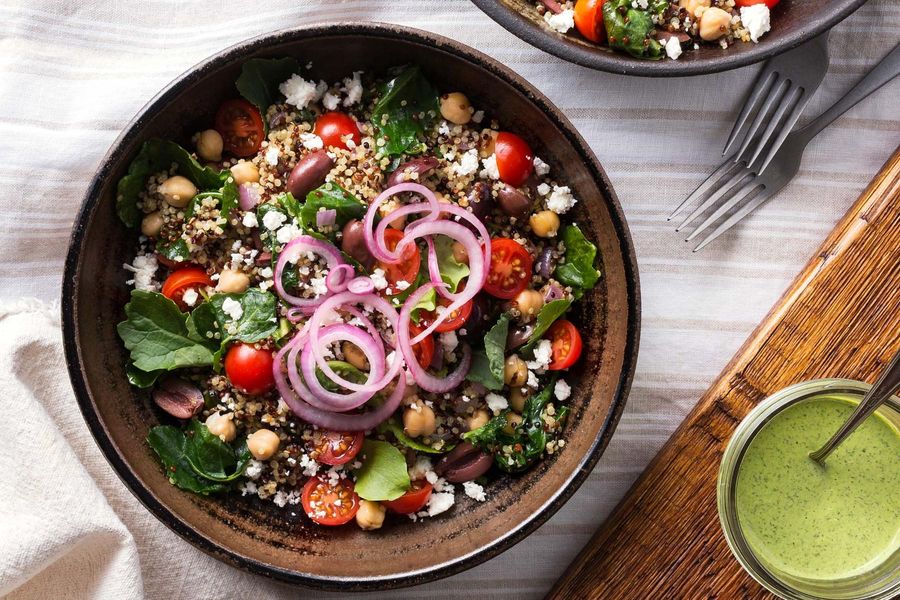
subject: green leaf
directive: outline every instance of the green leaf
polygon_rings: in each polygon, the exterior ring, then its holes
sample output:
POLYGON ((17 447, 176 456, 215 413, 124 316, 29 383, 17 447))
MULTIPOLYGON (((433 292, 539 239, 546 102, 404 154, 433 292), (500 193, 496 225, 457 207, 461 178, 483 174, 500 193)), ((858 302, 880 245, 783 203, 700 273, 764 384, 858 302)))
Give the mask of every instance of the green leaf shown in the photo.
POLYGON ((158 293, 139 290, 134 290, 131 295, 131 301, 125 306, 126 320, 118 324, 117 330, 125 346, 130 352, 133 365, 141 371, 171 370, 186 367, 210 366, 213 361, 212 351, 194 338, 190 337, 187 322, 188 316, 180 311, 174 302, 158 293))
POLYGON ((424 138, 425 126, 433 123, 439 113, 439 103, 437 91, 421 72, 418 66, 405 66, 390 71, 390 79, 379 88, 379 97, 373 109, 372 121, 377 135, 385 140, 382 150, 387 156, 396 156, 406 154, 421 154, 425 149, 424 138))
POLYGON ((504 436, 503 428, 506 426, 507 422, 506 416, 509 411, 503 411, 489 421, 484 425, 480 427, 462 434, 461 438, 466 441, 481 448, 492 452, 502 441, 500 438, 504 436))
POLYGON ((509 324, 509 316, 503 313, 497 322, 485 335, 485 345, 484 352, 478 351, 473 353, 472 366, 467 376, 467 380, 480 382, 491 390, 500 390, 503 386, 503 377, 506 343, 509 324))
POLYGON ((149 388, 155 383, 159 376, 166 371, 158 370, 150 372, 146 372, 139 369, 129 362, 125 369, 128 380, 130 384, 138 388, 144 389, 149 388))
POLYGON ((565 314, 572 302, 570 299, 560 299, 551 301, 543 306, 538 314, 533 331, 529 337, 527 342, 520 352, 522 354, 530 354, 531 351, 544 334, 559 317, 565 314))
POLYGON ((381 433, 389 432, 393 435, 397 442, 404 446, 408 447, 420 452, 435 454, 442 454, 448 452, 454 448, 456 444, 446 444, 439 449, 436 449, 426 444, 424 444, 408 436, 403 429, 403 426, 394 419, 389 419, 378 426, 378 431, 381 433))
POLYGON ((440 274, 442 279, 449 287, 450 293, 456 293, 460 281, 469 275, 470 271, 468 265, 457 261, 453 252, 453 244, 454 240, 447 236, 439 235, 434 237, 435 250, 437 255, 440 274))
POLYGON ((237 341, 252 343, 266 339, 275 333, 278 328, 276 316, 276 297, 257 288, 251 288, 242 293, 215 294, 192 311, 188 324, 194 338, 214 349, 213 366, 218 366, 222 356, 230 343, 237 341), (242 312, 240 319, 234 320, 222 308, 228 298, 241 304, 242 312))
POLYGON ((236 87, 241 96, 256 106, 259 110, 261 115, 265 115, 269 106, 276 103, 280 97, 279 86, 300 70, 299 62, 295 58, 288 57, 277 59, 251 59, 244 62, 240 75, 236 81, 236 87))
POLYGON ((361 498, 372 501, 394 500, 409 490, 411 485, 404 456, 399 450, 389 443, 371 440, 366 440, 360 453, 362 467, 356 471, 356 479, 355 491, 361 498))
POLYGON ((579 228, 574 225, 569 225, 563 230, 562 239, 566 248, 565 257, 565 262, 557 266, 554 273, 555 277, 562 283, 573 288, 576 292, 576 296, 580 296, 581 291, 592 289, 600 277, 600 273, 594 266, 597 250, 596 246, 587 240, 579 228))
MULTIPOLYGON (((355 367, 349 363, 342 361, 333 360, 327 362, 330 368, 343 378, 358 384, 364 383, 368 375, 355 367)), ((346 391, 336 383, 330 379, 316 366, 316 376, 323 387, 332 392, 339 392, 346 391)))
POLYGON ((211 481, 200 476, 194 471, 185 455, 187 439, 183 432, 174 426, 164 425, 151 428, 147 438, 147 442, 160 458, 169 481, 178 488, 201 494, 207 494, 225 491, 229 487, 222 483, 211 481))
POLYGON ((186 443, 184 449, 185 458, 196 474, 206 479, 219 482, 227 482, 232 481, 243 475, 249 463, 251 456, 245 440, 240 441, 236 450, 209 431, 206 425, 193 418, 187 427, 186 443))
POLYGON ((414 323, 418 324, 421 317, 421 311, 431 312, 436 310, 437 304, 437 294, 434 288, 432 288, 427 291, 411 310, 410 317, 414 323))
POLYGON ((327 183, 308 193, 304 204, 299 207, 297 217, 302 229, 307 232, 319 232, 333 235, 343 227, 349 220, 362 218, 366 213, 367 205, 335 183, 327 183), (332 210, 336 211, 335 224, 326 230, 322 230, 316 223, 317 213, 321 210, 332 210))
POLYGON ((655 27, 651 14, 661 17, 669 2, 654 1, 646 8, 637 8, 631 0, 607 0, 602 7, 602 12, 609 45, 613 48, 627 53, 637 58, 660 59, 663 55, 662 45, 652 37, 655 27))
POLYGON ((190 256, 190 251, 186 241, 182 238, 178 238, 174 242, 166 243, 156 243, 156 252, 171 261, 178 263, 189 260, 190 256))
POLYGON ((229 170, 223 170, 220 175, 222 179, 221 197, 219 206, 221 215, 226 218, 234 210, 239 206, 239 193, 238 188, 229 170))

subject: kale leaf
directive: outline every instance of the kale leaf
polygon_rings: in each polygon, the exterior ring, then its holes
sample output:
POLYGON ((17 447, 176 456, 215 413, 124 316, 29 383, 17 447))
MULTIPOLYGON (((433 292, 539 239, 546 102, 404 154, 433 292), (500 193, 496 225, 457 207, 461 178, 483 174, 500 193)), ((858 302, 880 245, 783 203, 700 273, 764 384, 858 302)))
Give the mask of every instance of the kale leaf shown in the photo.
POLYGON ((366 439, 359 455, 363 465, 355 472, 356 476, 355 491, 361 498, 372 501, 393 500, 401 496, 410 489, 411 484, 407 469, 406 461, 402 453, 390 443, 366 439))
POLYGON ((223 483, 210 480, 198 475, 189 462, 185 453, 188 440, 184 433, 176 427, 168 425, 164 425, 151 428, 147 438, 147 442, 160 458, 170 483, 181 489, 205 495, 224 491, 229 488, 223 483))
POLYGON ((215 294, 192 311, 188 325, 196 330, 195 338, 201 340, 215 350, 212 365, 218 368, 221 358, 229 343, 236 341, 251 343, 263 340, 274 334, 278 326, 276 315, 276 299, 274 295, 256 288, 251 288, 242 293, 215 294), (234 319, 222 308, 227 299, 238 302, 243 310, 239 319, 234 319))
POLYGON ((565 262, 557 266, 554 273, 555 277, 563 284, 572 287, 576 298, 580 297, 584 291, 592 289, 600 277, 600 272, 593 266, 597 253, 597 249, 595 245, 587 240, 579 228, 575 225, 569 225, 563 230, 562 239, 566 248, 565 257, 565 262))
POLYGON ((240 76, 236 79, 236 87, 241 96, 256 106, 259 110, 261 115, 265 115, 269 106, 276 103, 280 96, 279 85, 301 70, 299 63, 295 58, 288 57, 277 59, 250 59, 243 63, 240 76))
POLYGON ((520 352, 523 355, 530 354, 534 347, 544 334, 557 319, 565 314, 572 302, 570 299, 558 299, 547 303, 541 309, 538 314, 533 331, 529 337, 527 342, 520 352))
POLYGON ((424 444, 408 436, 405 432, 402 425, 396 419, 389 419, 378 426, 378 432, 383 434, 389 432, 396 440, 399 444, 413 449, 417 451, 432 454, 442 454, 448 452, 454 448, 456 444, 446 444, 439 449, 436 449, 426 444, 424 444))
POLYGON ((485 335, 485 347, 483 351, 479 350, 473 353, 471 368, 466 378, 471 381, 481 382, 488 390, 497 390, 502 389, 506 342, 509 324, 509 316, 503 313, 497 322, 485 335))
POLYGON ((661 16, 663 10, 668 3, 654 0, 646 9, 637 8, 631 0, 608 0, 602 5, 602 10, 609 46, 615 49, 623 51, 637 58, 660 59, 663 55, 662 45, 652 37, 655 28, 651 15, 653 13, 661 16))
POLYGON ((184 449, 184 456, 190 466, 196 474, 203 478, 222 483, 232 481, 243 475, 251 458, 251 454, 246 444, 246 440, 242 439, 234 448, 209 431, 206 425, 193 418, 187 427, 186 442, 184 449))
POLYGON ((302 229, 306 232, 317 232, 324 233, 332 240, 348 221, 362 218, 366 213, 367 205, 335 183, 327 183, 308 193, 304 204, 298 207, 296 216, 302 229), (336 211, 335 224, 326 231, 321 231, 316 222, 319 210, 332 210, 336 211))
POLYGON ((393 69, 389 72, 390 79, 378 88, 379 96, 373 110, 372 119, 377 135, 385 140, 382 150, 388 156, 397 156, 423 153, 426 148, 424 142, 425 127, 433 122, 439 113, 438 93, 431 83, 425 78, 418 66, 406 66, 393 69))

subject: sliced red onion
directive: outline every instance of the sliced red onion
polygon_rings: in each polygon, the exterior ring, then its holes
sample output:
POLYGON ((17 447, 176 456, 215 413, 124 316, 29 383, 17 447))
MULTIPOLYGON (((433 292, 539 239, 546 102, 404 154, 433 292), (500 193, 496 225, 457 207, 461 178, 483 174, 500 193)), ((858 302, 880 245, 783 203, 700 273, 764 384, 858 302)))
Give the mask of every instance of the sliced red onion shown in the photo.
POLYGON ((560 286, 554 283, 552 283, 544 287, 543 294, 543 298, 545 302, 548 302, 561 299, 565 299, 567 295, 564 289, 560 286))
POLYGON ((372 293, 375 289, 374 281, 369 277, 365 276, 357 277, 350 281, 347 288, 350 292, 363 295, 372 293))
POLYGON ((355 269, 350 265, 346 264, 342 264, 336 266, 330 270, 326 277, 326 288, 332 293, 339 293, 347 289, 349 283, 355 274, 355 269))
POLYGON ((541 0, 545 7, 553 13, 556 14, 560 14, 563 10, 561 5, 555 0, 541 0))
POLYGON ((330 227, 334 225, 336 221, 337 213, 337 209, 328 209, 324 210, 321 210, 316 213, 316 224, 318 228, 330 227))
POLYGON ((384 239, 384 231, 391 222, 409 214, 424 212, 431 212, 424 219, 433 220, 438 218, 438 202, 433 192, 425 186, 410 182, 405 182, 393 186, 387 189, 378 196, 369 207, 363 222, 363 231, 366 244, 370 252, 377 260, 390 264, 400 261, 403 249, 406 245, 402 239, 393 252, 387 249, 384 239), (427 205, 420 204, 410 204, 402 207, 380 221, 377 230, 373 226, 379 207, 387 200, 393 196, 405 192, 415 193, 425 198, 427 205))
POLYGON ((296 262, 302 252, 310 252, 324 258, 328 268, 333 269, 344 262, 336 247, 329 243, 307 235, 301 235, 290 242, 285 246, 278 258, 274 275, 274 284, 280 297, 294 306, 305 308, 315 307, 323 302, 326 297, 308 298, 297 297, 287 293, 282 282, 282 275, 287 264, 296 262))
POLYGON ((260 201, 260 193, 257 185, 252 183, 245 183, 238 186, 239 206, 242 211, 249 211, 256 207, 260 201))

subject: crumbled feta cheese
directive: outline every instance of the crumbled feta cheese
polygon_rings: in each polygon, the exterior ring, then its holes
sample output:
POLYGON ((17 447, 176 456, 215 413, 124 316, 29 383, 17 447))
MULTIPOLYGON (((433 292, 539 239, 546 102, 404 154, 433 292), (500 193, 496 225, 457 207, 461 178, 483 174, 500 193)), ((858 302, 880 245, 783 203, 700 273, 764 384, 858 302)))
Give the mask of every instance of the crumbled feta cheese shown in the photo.
POLYGON ((556 382, 554 389, 554 395, 558 400, 563 401, 569 398, 571 394, 571 386, 561 379, 556 382))
POLYGON ((154 280, 155 275, 158 268, 158 264, 155 256, 151 255, 144 255, 140 256, 136 256, 132 264, 123 264, 123 268, 134 273, 134 279, 128 281, 129 284, 134 284, 136 290, 157 291, 158 285, 154 280))
POLYGON ((476 149, 472 149, 460 155, 459 161, 451 164, 451 170, 455 175, 465 176, 473 174, 478 170, 479 162, 478 152, 476 149))
POLYGON ((492 155, 482 160, 482 163, 484 168, 479 175, 483 178, 488 178, 496 180, 499 180, 500 176, 496 161, 496 155, 492 153, 492 155))
POLYGON ((251 495, 257 494, 258 489, 256 484, 251 481, 247 481, 240 487, 242 496, 251 495))
POLYGON ((411 284, 407 281, 403 280, 399 280, 396 284, 395 286, 398 290, 403 291, 409 288, 411 284))
POLYGON ((666 53, 670 59, 674 60, 678 59, 682 52, 681 43, 674 35, 667 40, 665 44, 665 49, 666 53))
POLYGON ((274 145, 270 145, 265 153, 265 159, 268 164, 272 166, 277 166, 280 154, 280 151, 278 147, 274 145))
POLYGON ((376 289, 381 290, 386 289, 388 284, 385 275, 385 271, 379 268, 375 268, 370 277, 376 289))
POLYGON ((287 221, 287 216, 278 211, 270 210, 263 216, 263 224, 266 229, 273 231, 277 229, 287 221))
POLYGON ((495 393, 491 392, 484 397, 489 409, 496 415, 500 413, 500 412, 508 407, 508 402, 506 398, 495 393))
POLYGON ((272 278, 273 276, 273 271, 271 267, 267 266, 259 270, 259 275, 264 278, 272 278))
POLYGON ((313 291, 316 296, 322 296, 328 294, 328 289, 326 283, 326 276, 320 277, 313 277, 310 281, 310 285, 313 291))
MULTIPOLYGON (((451 132, 447 121, 442 121, 438 128, 438 132, 440 135, 449 136, 451 132)), ((447 153, 444 154, 445 158, 447 157, 447 153)))
POLYGON ((558 186, 554 185, 551 193, 546 201, 547 208, 552 211, 558 214, 564 214, 574 206, 577 201, 572 194, 569 186, 558 186))
POLYGON ((300 133, 300 141, 303 146, 309 150, 313 150, 322 149, 324 146, 323 140, 317 135, 313 133, 300 133))
POLYGON ((533 160, 534 171, 537 176, 544 176, 548 174, 550 170, 550 166, 546 163, 539 157, 535 156, 533 160))
POLYGON ((548 195, 553 189, 546 183, 542 183, 537 186, 537 191, 539 195, 544 196, 548 195))
POLYGON ((253 228, 258 227, 258 221, 257 216, 253 211, 249 211, 244 214, 242 219, 242 223, 245 227, 249 228, 253 228))
POLYGON ((550 28, 560 33, 565 33, 572 29, 575 25, 574 18, 575 14, 573 9, 567 9, 557 14, 547 11, 544 15, 544 19, 550 28))
POLYGON ((760 3, 740 8, 740 19, 746 29, 747 29, 751 39, 756 44, 764 34, 770 30, 770 12, 768 7, 764 3, 760 3))
POLYGON ((457 348, 459 343, 458 338, 455 331, 451 331, 440 334, 440 341, 444 351, 448 353, 453 352, 457 348))
POLYGON ((552 342, 549 340, 543 339, 538 342, 533 351, 534 360, 530 361, 526 361, 526 365, 529 369, 540 370, 546 369, 552 360, 552 342))
POLYGON ((428 470, 425 474, 425 478, 427 482, 433 485, 438 482, 439 476, 432 470, 428 470))
POLYGON ((427 516, 433 517, 450 509, 453 505, 455 501, 455 497, 453 493, 434 492, 430 496, 426 506, 427 510, 427 516))
POLYGON ((305 453, 301 453, 299 465, 301 467, 303 476, 315 476, 318 472, 320 463, 313 459, 305 453))
POLYGON ((485 115, 485 114, 483 110, 478 110, 473 113, 472 117, 472 121, 476 123, 481 123, 485 115))
POLYGON ((340 99, 339 95, 332 92, 328 92, 324 94, 322 100, 323 106, 328 110, 332 111, 337 109, 340 103, 340 99))
POLYGON ((229 297, 224 300, 222 304, 222 311, 235 321, 240 319, 243 314, 243 309, 241 303, 229 297))
POLYGON ((287 503, 287 495, 283 491, 279 490, 274 496, 272 500, 276 505, 280 507, 284 507, 287 503))
POLYGON ((363 88, 360 78, 362 71, 357 71, 352 73, 352 78, 347 78, 343 79, 343 86, 340 90, 347 95, 343 102, 344 106, 348 107, 359 102, 362 96, 363 88))
MULTIPOLYGON (((299 227, 292 223, 290 223, 278 229, 276 235, 276 239, 280 244, 285 244, 300 236, 303 232, 299 227)), ((267 213, 266 217, 268 217, 267 213)))
POLYGON ((483 487, 473 481, 468 481, 463 483, 463 488, 466 495, 479 502, 484 502, 486 498, 483 487))
POLYGON ((182 294, 182 301, 188 306, 194 306, 199 298, 199 295, 195 288, 189 288, 182 294))
POLYGON ((536 375, 533 371, 529 370, 526 385, 532 388, 536 389, 539 385, 539 381, 536 375))
POLYGON ((324 91, 320 85, 318 86, 311 81, 304 80, 300 75, 294 74, 286 81, 279 85, 279 90, 286 98, 286 102, 301 109, 306 108, 310 103, 318 100, 324 91))
POLYGON ((248 478, 255 480, 261 475, 263 468, 263 463, 255 459, 251 459, 245 471, 248 478))
POLYGON ((408 469, 408 473, 411 480, 418 480, 424 478, 428 472, 432 470, 432 461, 426 456, 422 455, 418 455, 415 464, 408 469))

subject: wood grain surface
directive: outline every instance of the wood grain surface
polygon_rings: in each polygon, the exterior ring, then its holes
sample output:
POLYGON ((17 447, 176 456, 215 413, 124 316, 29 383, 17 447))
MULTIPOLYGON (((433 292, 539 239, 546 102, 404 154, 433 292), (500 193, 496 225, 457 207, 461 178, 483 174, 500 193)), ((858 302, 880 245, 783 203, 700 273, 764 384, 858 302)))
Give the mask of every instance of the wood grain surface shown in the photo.
POLYGON ((871 382, 900 346, 900 151, 899 147, 745 344, 557 583, 546 597, 564 599, 667 599, 710 598, 733 599, 773 597, 747 575, 731 554, 719 525, 716 504, 717 473, 723 451, 738 423, 758 402, 777 390, 800 381, 826 377, 843 377, 871 382))

